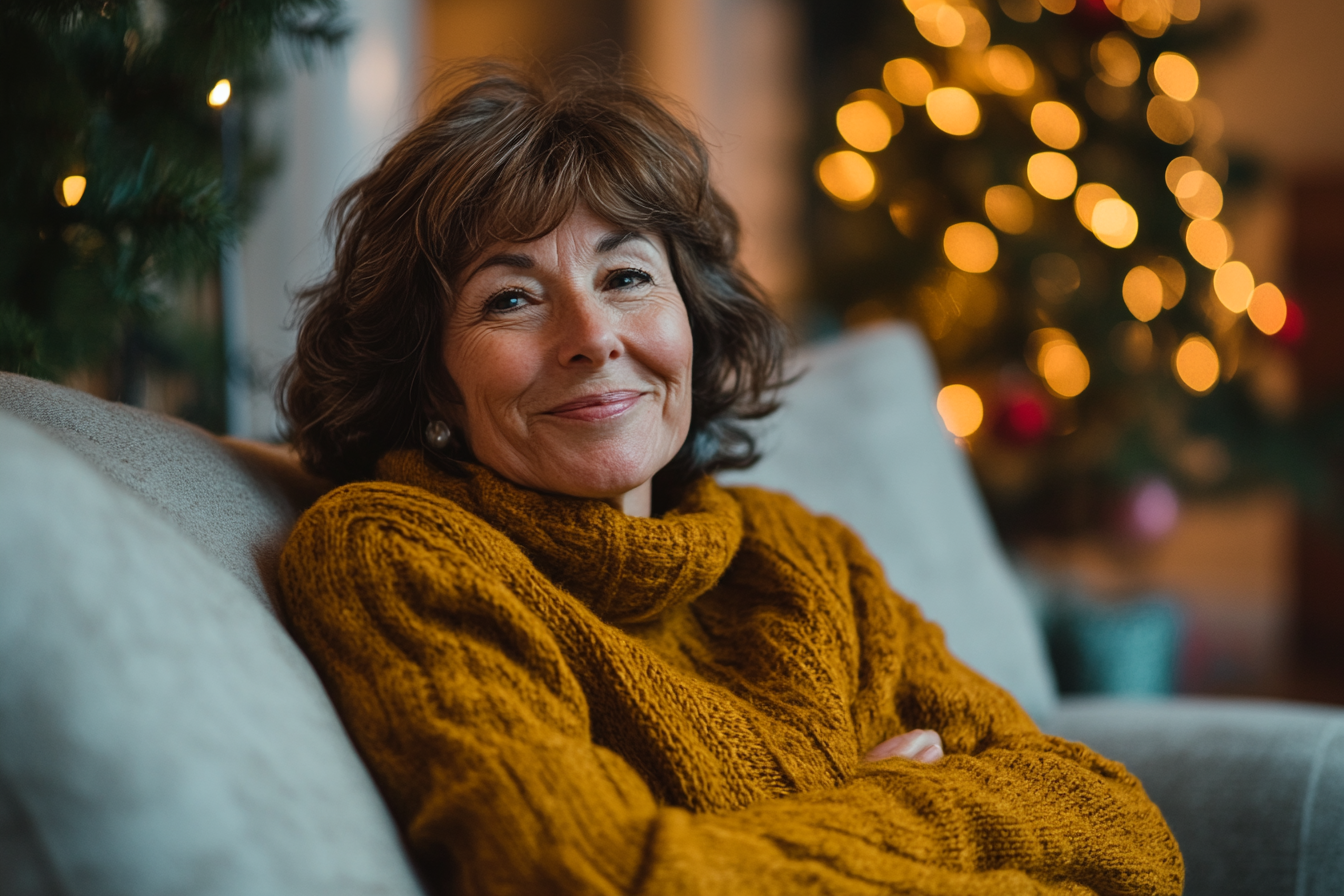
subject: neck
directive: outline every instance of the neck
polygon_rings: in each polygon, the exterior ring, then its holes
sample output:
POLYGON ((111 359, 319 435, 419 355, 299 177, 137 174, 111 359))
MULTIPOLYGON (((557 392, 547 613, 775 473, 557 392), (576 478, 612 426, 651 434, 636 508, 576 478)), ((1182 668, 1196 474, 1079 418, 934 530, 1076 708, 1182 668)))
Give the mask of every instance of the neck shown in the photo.
POLYGON ((650 479, 633 489, 622 494, 602 499, 611 506, 630 516, 641 517, 647 517, 651 516, 652 490, 652 480, 650 479))

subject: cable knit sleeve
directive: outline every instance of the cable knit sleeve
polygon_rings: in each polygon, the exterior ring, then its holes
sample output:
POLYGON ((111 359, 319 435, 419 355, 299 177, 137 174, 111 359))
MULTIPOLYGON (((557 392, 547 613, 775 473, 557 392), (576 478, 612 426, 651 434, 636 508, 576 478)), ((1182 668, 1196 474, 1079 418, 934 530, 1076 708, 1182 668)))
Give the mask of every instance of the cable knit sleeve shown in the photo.
POLYGON ((284 551, 281 570, 286 621, 315 664, 422 866, 438 889, 466 894, 948 894, 1179 893, 1180 857, 1156 810, 1124 770, 1074 745, 1043 737, 1008 697, 949 658, 937 631, 882 584, 880 572, 856 542, 851 571, 862 630, 873 633, 865 659, 875 692, 887 692, 905 720, 941 731, 953 754, 932 767, 896 759, 865 766, 837 787, 762 801, 736 811, 695 813, 659 803, 636 768, 592 739, 592 707, 567 660, 576 646, 538 619, 538 610, 479 561, 512 546, 412 489, 371 484, 359 486, 358 500, 329 495, 301 520, 284 551), (891 653, 901 673, 887 676, 877 668, 891 653))

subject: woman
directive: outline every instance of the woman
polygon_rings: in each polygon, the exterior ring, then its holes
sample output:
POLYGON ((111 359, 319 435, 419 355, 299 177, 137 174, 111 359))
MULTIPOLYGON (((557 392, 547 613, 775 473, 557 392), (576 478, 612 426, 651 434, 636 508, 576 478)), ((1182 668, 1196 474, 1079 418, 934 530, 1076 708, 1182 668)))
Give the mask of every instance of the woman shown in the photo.
POLYGON ((1042 735, 1011 697, 952 658, 938 629, 889 588, 876 561, 840 522, 813 516, 784 495, 718 487, 708 473, 752 462, 755 448, 740 421, 769 412, 784 342, 781 327, 736 261, 736 218, 709 184, 707 156, 699 140, 642 91, 614 79, 580 75, 555 85, 497 66, 475 74, 338 202, 335 269, 309 292, 297 350, 281 388, 295 443, 312 469, 350 484, 329 493, 300 521, 282 556, 286 619, 318 668, 434 889, 467 893, 1179 893, 1183 874, 1179 852, 1159 813, 1125 769, 1077 745, 1042 735))

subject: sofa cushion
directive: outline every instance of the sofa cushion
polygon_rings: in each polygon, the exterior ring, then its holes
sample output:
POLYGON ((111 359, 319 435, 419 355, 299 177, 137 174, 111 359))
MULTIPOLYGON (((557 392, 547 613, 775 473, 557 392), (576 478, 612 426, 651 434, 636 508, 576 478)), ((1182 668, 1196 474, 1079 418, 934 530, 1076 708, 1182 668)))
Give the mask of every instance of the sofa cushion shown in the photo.
POLYGON ((238 580, 159 515, 37 428, 0 412, 0 838, 0 892, 222 896, 269 894, 420 894, 384 804, 345 734, 314 672, 276 620, 238 580))
POLYGON ((1158 805, 1181 846, 1186 864, 1186 896, 1261 896, 1265 894, 1336 896, 1344 892, 1344 709, 1274 701, 1186 698, 1152 701, 1067 697, 1044 727, 1050 732, 1082 743, 1122 763, 1142 781, 1150 797, 1158 805))
POLYGON ((283 449, 237 440, 217 439, 198 427, 158 414, 110 402, 68 388, 14 374, 0 373, 0 409, 36 424, 112 479, 153 506, 263 600, 273 605, 277 556, 296 518, 328 485, 304 474, 283 449))
POLYGON ((992 528, 967 462, 936 415, 937 376, 921 335, 909 326, 889 325, 867 329, 801 353, 793 365, 803 376, 785 392, 785 406, 761 426, 765 458, 752 469, 720 475, 725 483, 749 483, 789 492, 814 511, 832 514, 854 527, 881 563, 892 585, 944 628, 951 650, 973 668, 1010 691, 1031 715, 1044 718, 1055 705, 1056 693, 1040 631, 992 528))

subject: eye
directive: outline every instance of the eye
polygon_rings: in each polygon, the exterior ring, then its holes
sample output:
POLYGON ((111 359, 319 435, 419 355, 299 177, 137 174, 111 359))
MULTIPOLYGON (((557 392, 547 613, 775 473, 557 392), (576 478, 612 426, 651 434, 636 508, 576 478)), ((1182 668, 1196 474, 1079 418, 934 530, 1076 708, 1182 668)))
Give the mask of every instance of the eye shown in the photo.
POLYGON ((651 283, 652 279, 650 275, 643 271, 636 269, 624 269, 611 273, 605 287, 611 289, 626 289, 651 283))
POLYGON ((494 295, 486 302, 484 310, 488 313, 508 313, 521 307, 527 303, 527 295, 522 291, 515 289, 508 289, 494 295))

